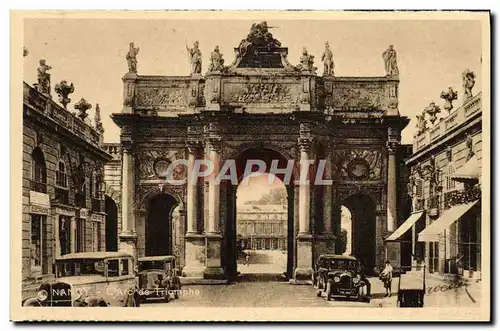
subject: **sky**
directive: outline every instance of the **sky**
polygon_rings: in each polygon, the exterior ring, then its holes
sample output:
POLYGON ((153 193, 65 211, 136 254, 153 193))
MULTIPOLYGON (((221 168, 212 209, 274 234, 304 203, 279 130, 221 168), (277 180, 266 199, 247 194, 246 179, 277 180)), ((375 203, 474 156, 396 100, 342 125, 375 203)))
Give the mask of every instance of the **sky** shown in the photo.
MULTIPOLYGON (((29 53, 24 59, 24 80, 30 84, 35 84, 38 61, 43 58, 51 66, 52 88, 63 79, 74 83, 75 91, 70 97, 73 101, 67 108, 73 111, 73 105, 82 97, 94 105, 88 116, 93 119, 95 104, 99 103, 107 142, 119 142, 119 130, 108 115, 121 111, 123 94, 122 76, 127 72, 127 62, 125 58, 131 40, 140 48, 138 56, 138 73, 145 75, 189 76, 189 65, 185 48, 186 43, 190 46, 198 39, 203 56, 203 72, 207 70, 210 53, 217 44, 227 64, 231 64, 234 58, 234 49, 248 33, 251 25, 260 19, 246 20, 127 19, 52 19, 25 19, 24 44, 29 53)), ((289 51, 289 61, 293 64, 298 64, 302 48, 306 47, 310 54, 315 55, 315 64, 322 74, 321 55, 327 40, 334 55, 336 76, 385 76, 384 65, 381 54, 391 43, 397 52, 400 73, 399 100, 399 112, 412 120, 402 135, 402 143, 411 143, 415 127, 415 115, 419 113, 432 101, 442 106, 444 101, 439 98, 440 92, 451 86, 462 95, 461 74, 466 67, 477 73, 475 93, 481 90, 481 27, 479 22, 470 20, 392 20, 301 20, 267 19, 269 26, 277 26, 270 31, 289 51)), ((54 101, 58 96, 53 92, 54 101)))

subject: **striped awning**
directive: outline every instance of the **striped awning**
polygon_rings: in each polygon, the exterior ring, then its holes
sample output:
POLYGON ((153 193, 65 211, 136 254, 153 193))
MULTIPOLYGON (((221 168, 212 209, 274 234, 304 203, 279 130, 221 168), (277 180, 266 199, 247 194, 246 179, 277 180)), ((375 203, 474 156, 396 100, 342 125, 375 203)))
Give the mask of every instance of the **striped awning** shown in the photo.
POLYGON ((479 200, 475 201, 470 203, 456 205, 445 211, 443 213, 439 218, 418 234, 418 241, 425 242, 439 242, 439 236, 443 234, 449 227, 475 205, 477 204, 479 200))
POLYGON ((424 212, 418 212, 411 214, 406 221, 389 236, 386 240, 387 241, 395 241, 397 240, 404 234, 422 217, 423 213, 424 212))
POLYGON ((475 155, 474 155, 459 169, 451 176, 452 179, 460 181, 461 180, 474 180, 479 178, 481 173, 479 166, 479 163, 475 155))

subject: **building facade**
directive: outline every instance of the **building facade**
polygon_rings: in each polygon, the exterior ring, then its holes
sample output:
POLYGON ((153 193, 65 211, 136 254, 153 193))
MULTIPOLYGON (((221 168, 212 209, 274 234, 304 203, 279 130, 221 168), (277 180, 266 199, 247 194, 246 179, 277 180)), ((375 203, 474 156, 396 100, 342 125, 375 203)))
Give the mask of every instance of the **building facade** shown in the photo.
POLYGON ((445 101, 442 118, 436 118, 442 109, 432 102, 417 119, 417 132, 414 137, 413 154, 405 161, 410 169, 410 190, 412 198, 412 214, 408 219, 388 240, 401 240, 412 243, 411 256, 414 268, 424 263, 429 272, 437 274, 479 278, 481 270, 481 192, 482 146, 482 98, 481 93, 473 95, 471 91, 474 84, 469 81, 475 77, 473 73, 467 71, 463 73, 465 89, 459 107, 452 104, 459 94, 451 89, 440 94, 445 101))
MULTIPOLYGON (((91 125, 86 112, 92 106, 83 99, 74 106, 81 111, 78 116, 70 112, 53 100, 50 93, 50 77, 39 68, 39 83, 34 86, 24 83, 23 90, 23 137, 22 242, 22 272, 23 284, 27 286, 35 284, 42 279, 53 277, 55 259, 62 255, 73 252, 100 251, 106 250, 105 233, 105 212, 103 175, 104 165, 111 157, 102 147, 103 133, 97 108, 95 125, 91 125)), ((60 91, 62 85, 69 92, 72 88, 65 82, 56 85, 56 91, 60 91)), ((65 107, 68 94, 61 100, 65 107)))
POLYGON ((245 241, 247 249, 260 250, 274 250, 287 251, 287 224, 288 220, 287 213, 287 207, 283 205, 246 205, 237 209, 237 232, 245 241))
MULTIPOLYGON (((409 121, 398 110, 398 91, 399 79, 396 60, 386 62, 387 75, 380 77, 336 77, 330 64, 325 63, 324 75, 317 75, 313 57, 305 48, 299 65, 291 65, 287 59, 288 50, 268 32, 266 22, 253 25, 249 34, 235 49, 235 61, 227 67, 217 48, 212 52, 208 72, 202 75, 198 44, 188 50, 192 66, 191 75, 179 77, 138 75, 136 49, 132 45, 128 55, 129 71, 123 78, 124 90, 122 112, 113 114, 112 118, 121 129, 121 161, 122 167, 120 248, 137 256, 171 254, 175 248, 172 242, 172 212, 177 207, 179 212, 180 253, 184 276, 209 278, 231 278, 236 276, 236 193, 237 183, 227 180, 217 183, 202 180, 176 185, 166 181, 169 165, 182 160, 188 160, 188 166, 176 166, 173 173, 174 179, 183 180, 193 174, 195 159, 209 160, 221 165, 232 159, 240 179, 248 159, 262 159, 270 170, 273 160, 278 160, 278 169, 286 168, 289 161, 294 162, 291 181, 287 186, 287 276, 309 279, 316 255, 335 251, 333 240, 340 231, 340 209, 343 204, 349 208, 354 220, 355 252, 369 268, 381 267, 387 257, 398 257, 398 246, 383 242, 402 222, 398 213, 399 198, 397 192, 407 190, 401 186, 399 167, 401 156, 400 134, 409 121), (333 185, 294 184, 300 173, 300 162, 312 162, 314 171, 318 168, 320 159, 325 160, 324 179, 333 181, 333 185)), ((388 54, 396 52, 390 47, 388 54)))

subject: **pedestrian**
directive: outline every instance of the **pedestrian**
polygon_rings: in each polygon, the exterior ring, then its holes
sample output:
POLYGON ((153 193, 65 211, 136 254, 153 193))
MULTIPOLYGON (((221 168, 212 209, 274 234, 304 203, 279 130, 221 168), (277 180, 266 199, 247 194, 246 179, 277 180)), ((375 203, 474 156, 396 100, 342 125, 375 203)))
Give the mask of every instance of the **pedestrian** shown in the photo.
POLYGON ((250 256, 249 252, 245 252, 245 262, 248 267, 250 263, 249 264, 250 256))
POLYGON ((389 260, 388 260, 386 261, 385 262, 385 267, 381 273, 380 274, 379 279, 384 283, 384 287, 386 291, 385 297, 390 297, 391 295, 392 275, 393 268, 389 260))

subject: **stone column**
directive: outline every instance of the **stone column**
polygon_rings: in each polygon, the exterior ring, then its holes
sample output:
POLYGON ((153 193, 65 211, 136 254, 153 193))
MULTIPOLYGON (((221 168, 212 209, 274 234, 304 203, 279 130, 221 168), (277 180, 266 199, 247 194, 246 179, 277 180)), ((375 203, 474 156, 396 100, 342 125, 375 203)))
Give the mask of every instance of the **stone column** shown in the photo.
MULTIPOLYGON (((312 248, 313 236, 311 235, 310 224, 310 179, 309 172, 304 179, 305 168, 310 166, 307 162, 309 162, 312 139, 309 137, 304 137, 302 133, 298 141, 300 149, 300 162, 301 160, 300 170, 301 178, 299 184, 299 232, 297 236, 297 266, 295 270, 294 277, 296 281, 308 280, 311 279, 312 271, 312 262, 313 258, 312 253, 312 248)), ((303 124, 301 124, 301 131, 302 129, 303 124)))
POLYGON ((208 201, 208 221, 205 228, 206 248, 206 261, 204 273, 204 278, 211 279, 224 279, 224 274, 221 265, 222 236, 219 229, 220 217, 220 184, 216 183, 215 179, 219 172, 220 168, 221 137, 212 135, 208 140, 208 156, 213 165, 213 171, 209 178, 208 201))
POLYGON ((199 182, 198 178, 190 179, 193 175, 195 161, 199 155, 199 152, 201 148, 201 143, 197 141, 188 141, 187 145, 188 151, 187 194, 186 203, 187 230, 185 236, 185 265, 182 272, 184 277, 202 278, 205 265, 202 257, 205 255, 205 239, 203 235, 201 235, 198 226, 198 198, 199 182))
POLYGON ((397 225, 397 198, 396 193, 397 189, 396 162, 396 152, 397 144, 393 142, 387 142, 388 160, 387 187, 387 231, 392 232, 396 229, 397 225))
POLYGON ((135 224, 134 203, 134 157, 132 149, 132 145, 130 141, 123 141, 122 144, 122 220, 122 231, 120 235, 120 244, 119 250, 130 254, 136 258, 137 252, 136 243, 137 237, 135 224))

